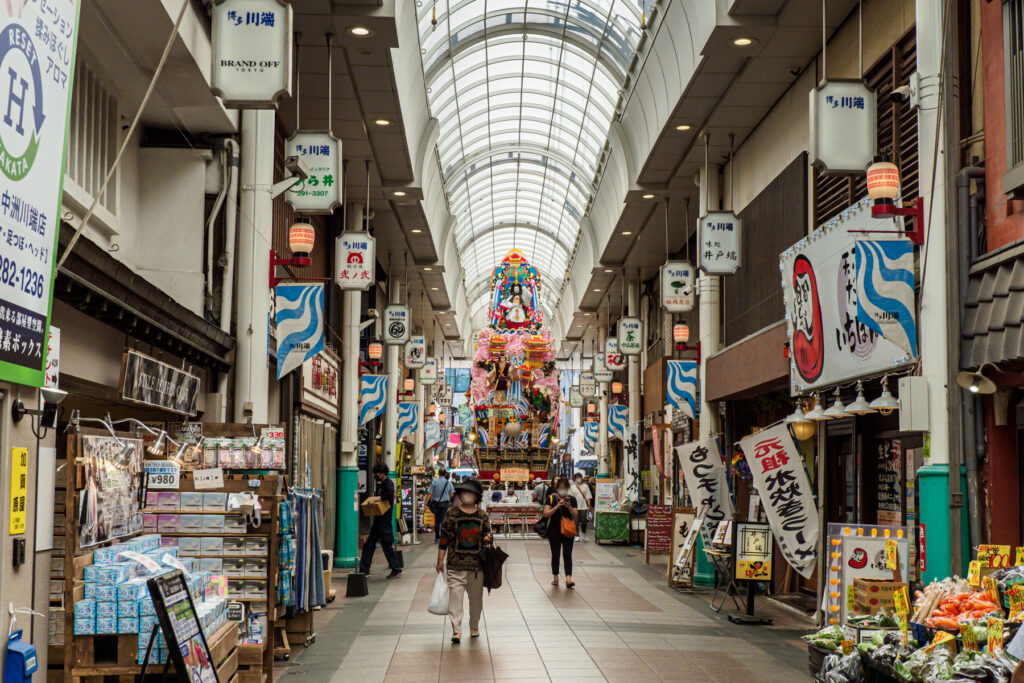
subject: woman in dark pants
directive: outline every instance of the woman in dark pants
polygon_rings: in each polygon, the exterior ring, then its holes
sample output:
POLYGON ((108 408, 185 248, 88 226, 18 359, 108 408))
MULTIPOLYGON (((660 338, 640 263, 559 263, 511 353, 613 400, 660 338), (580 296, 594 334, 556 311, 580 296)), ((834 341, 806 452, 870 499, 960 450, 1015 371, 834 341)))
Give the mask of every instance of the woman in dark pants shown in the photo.
POLYGON ((573 588, 575 584, 572 578, 572 554, 575 536, 566 536, 562 534, 561 524, 564 517, 575 521, 578 513, 576 501, 570 494, 570 486, 567 477, 559 476, 553 482, 552 491, 547 497, 542 515, 548 520, 548 531, 547 536, 551 548, 552 558, 552 572, 553 576, 552 585, 557 586, 559 582, 559 552, 563 560, 567 588, 573 588))

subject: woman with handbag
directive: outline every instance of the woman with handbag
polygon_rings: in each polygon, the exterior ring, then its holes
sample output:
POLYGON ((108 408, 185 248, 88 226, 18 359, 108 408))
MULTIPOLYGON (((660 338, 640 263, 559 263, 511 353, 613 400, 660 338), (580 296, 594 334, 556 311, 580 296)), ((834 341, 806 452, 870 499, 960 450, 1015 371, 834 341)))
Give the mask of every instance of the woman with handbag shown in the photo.
POLYGON ((489 517, 479 506, 483 493, 481 484, 475 478, 454 485, 455 505, 449 509, 441 529, 436 569, 441 574, 447 565, 447 580, 449 591, 449 616, 453 627, 452 644, 460 644, 464 609, 464 600, 468 596, 470 608, 469 624, 471 638, 479 637, 479 622, 482 610, 482 598, 484 583, 484 574, 480 570, 479 558, 484 545, 492 542, 493 538, 489 517))
POLYGON ((559 476, 553 481, 552 491, 547 497, 542 515, 547 521, 547 536, 551 549, 552 559, 551 559, 553 579, 551 585, 555 586, 559 585, 559 559, 560 553, 563 561, 567 588, 573 588, 575 584, 572 578, 572 553, 576 534, 577 502, 571 494, 569 480, 564 476, 559 476))

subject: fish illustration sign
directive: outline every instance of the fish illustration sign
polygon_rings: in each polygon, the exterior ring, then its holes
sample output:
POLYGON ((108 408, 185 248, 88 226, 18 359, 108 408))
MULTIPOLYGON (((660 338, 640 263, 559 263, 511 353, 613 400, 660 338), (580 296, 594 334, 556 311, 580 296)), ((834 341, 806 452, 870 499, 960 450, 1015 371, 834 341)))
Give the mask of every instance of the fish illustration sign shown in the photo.
POLYGON ((0 124, 0 234, 4 247, 0 256, 0 379, 38 387, 44 382, 61 198, 63 189, 65 144, 75 64, 80 1, 42 2, 0 3, 0 124))

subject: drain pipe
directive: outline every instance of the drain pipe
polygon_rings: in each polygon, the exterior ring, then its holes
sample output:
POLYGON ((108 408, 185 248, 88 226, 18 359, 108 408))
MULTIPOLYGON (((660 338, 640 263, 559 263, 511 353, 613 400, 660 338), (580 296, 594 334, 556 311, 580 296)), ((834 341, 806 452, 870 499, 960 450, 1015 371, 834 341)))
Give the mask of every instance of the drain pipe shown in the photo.
MULTIPOLYGON (((231 327, 234 281, 233 255, 235 247, 238 216, 238 198, 240 161, 238 144, 236 140, 229 138, 224 141, 227 164, 226 168, 225 185, 227 189, 225 215, 225 232, 224 251, 218 262, 222 269, 222 290, 219 311, 220 329, 230 335, 231 327)), ((228 384, 228 372, 223 372, 219 378, 218 391, 220 398, 219 414, 221 422, 228 422, 227 403, 228 384)))
MULTIPOLYGON (((978 470, 979 457, 984 455, 985 441, 981 402, 974 396, 961 400, 964 462, 966 473, 970 545, 974 546, 981 542, 981 516, 979 496, 980 492, 978 470)), ((957 201, 957 224, 959 245, 970 245, 973 253, 976 236, 970 228, 976 224, 971 209, 973 205, 970 192, 971 181, 985 178, 984 169, 977 167, 965 167, 956 175, 957 201)), ((967 296, 969 265, 965 265, 962 259, 958 259, 957 271, 960 307, 956 314, 959 321, 967 296)))
POLYGON ((214 265, 213 250, 214 244, 213 237, 214 225, 223 206, 228 189, 228 174, 226 144, 220 148, 221 177, 220 188, 206 224, 206 237, 207 253, 205 275, 206 283, 206 291, 204 299, 204 306, 208 320, 213 310, 213 275, 214 265))

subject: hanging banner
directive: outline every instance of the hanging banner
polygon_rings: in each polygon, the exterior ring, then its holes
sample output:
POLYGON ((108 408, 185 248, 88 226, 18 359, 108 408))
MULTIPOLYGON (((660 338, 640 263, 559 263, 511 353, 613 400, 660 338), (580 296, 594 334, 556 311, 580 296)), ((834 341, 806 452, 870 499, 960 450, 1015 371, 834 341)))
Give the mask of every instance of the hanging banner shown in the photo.
POLYGON ((63 187, 65 146, 77 44, 79 2, 30 2, 0 3, 0 69, 5 104, 0 105, 0 169, 3 199, 0 215, 0 373, 0 379, 34 387, 43 387, 63 187))
POLYGON ((211 89, 214 94, 222 98, 227 108, 276 109, 279 97, 292 94, 292 58, 293 48, 292 7, 282 0, 215 0, 212 9, 212 60, 211 89))
POLYGON ((336 271, 335 282, 344 290, 365 290, 371 286, 375 279, 375 238, 364 232, 345 232, 336 239, 335 262, 336 271))
POLYGON ((769 522, 783 554, 789 564, 803 577, 809 578, 814 570, 817 555, 818 519, 813 490, 805 469, 802 455, 793 441, 787 425, 779 424, 741 439, 740 446, 747 459, 755 488, 759 494, 769 522))
POLYGON ((388 377, 384 375, 363 375, 360 379, 360 401, 359 426, 363 425, 380 415, 384 412, 386 405, 388 377))
POLYGON ((384 309, 383 319, 384 343, 389 346, 404 345, 409 339, 411 324, 411 311, 406 305, 392 304, 384 309))
POLYGON ((892 240, 888 241, 857 241, 855 249, 857 300, 857 319, 864 324, 914 357, 918 355, 915 295, 914 244, 908 240, 892 240))
POLYGON ((741 265, 741 241, 742 221, 732 212, 717 211, 708 213, 701 217, 699 225, 700 255, 699 263, 701 270, 712 275, 733 275, 741 265))
POLYGON ((674 448, 691 498, 695 506, 702 507, 706 506, 707 510, 701 530, 701 534, 705 547, 710 548, 715 532, 720 521, 733 518, 733 505, 727 477, 727 469, 720 452, 717 439, 711 438, 706 440, 691 442, 674 448))
POLYGON ((627 440, 628 422, 628 406, 624 405, 609 405, 607 425, 609 437, 618 438, 623 441, 627 440))
POLYGON ((786 312, 786 321, 791 353, 791 392, 795 395, 875 373, 888 372, 916 361, 914 356, 880 335, 857 317, 858 297, 855 241, 848 230, 877 230, 882 222, 871 217, 870 200, 864 199, 779 255, 786 312))
POLYGON ((436 383, 438 378, 437 358, 430 357, 425 358, 422 366, 419 371, 419 379, 420 383, 426 386, 432 385, 436 383))
POLYGON ((688 312, 693 309, 694 301, 694 270, 692 265, 686 261, 668 261, 660 268, 662 308, 669 312, 688 312))
POLYGON ((641 353, 643 345, 643 328, 641 318, 633 317, 623 317, 618 321, 617 332, 617 342, 619 352, 626 356, 637 355, 641 353))
POLYGON ((420 405, 416 402, 400 402, 398 406, 397 435, 396 440, 400 441, 406 437, 412 434, 417 430, 419 421, 420 405))
POLYGON ((28 448, 19 447, 12 449, 11 465, 9 519, 9 535, 20 535, 26 533, 27 515, 26 502, 27 498, 28 466, 28 448))
POLYGON ((654 459, 655 465, 660 477, 665 478, 665 474, 661 454, 660 436, 658 426, 655 425, 651 427, 652 433, 652 452, 654 459))
POLYGON ((583 397, 581 393, 579 385, 571 385, 569 392, 569 407, 576 408, 582 407, 583 403, 583 397))
POLYGON ((670 405, 691 419, 695 419, 698 412, 698 386, 697 382, 698 364, 696 360, 669 360, 665 362, 667 367, 666 380, 666 398, 670 405))
POLYGON ((876 94, 861 79, 830 80, 809 93, 810 115, 809 161, 827 173, 863 175, 866 169, 872 162, 877 146, 877 131, 876 94))
POLYGON ((589 398, 595 396, 597 392, 596 383, 596 379, 593 373, 585 372, 580 374, 579 392, 585 398, 589 398))
POLYGON ((324 307, 324 296, 323 285, 319 284, 280 284, 275 289, 275 295, 278 380, 304 363, 324 349, 323 313, 324 307))
POLYGON ((412 336, 404 347, 404 362, 406 367, 412 369, 418 369, 423 367, 425 360, 425 336, 412 336))
POLYGON ((583 425, 582 448, 586 451, 593 451, 597 441, 598 436, 599 424, 596 422, 588 422, 583 425))
POLYGON ((296 132, 285 142, 285 156, 297 156, 306 163, 310 170, 310 176, 285 192, 285 200, 297 212, 303 214, 331 214, 341 202, 341 141, 329 132, 296 132))
POLYGON ((439 423, 435 420, 427 420, 424 424, 424 449, 430 449, 442 442, 442 431, 439 423))
POLYGON ((623 455, 624 475, 623 486, 626 499, 633 503, 638 501, 640 494, 641 477, 640 468, 640 455, 642 423, 638 422, 630 426, 623 442, 623 455))
POLYGON ((610 337, 605 340, 605 350, 604 359, 606 367, 614 371, 619 370, 625 367, 625 359, 624 355, 620 353, 617 339, 610 337))

